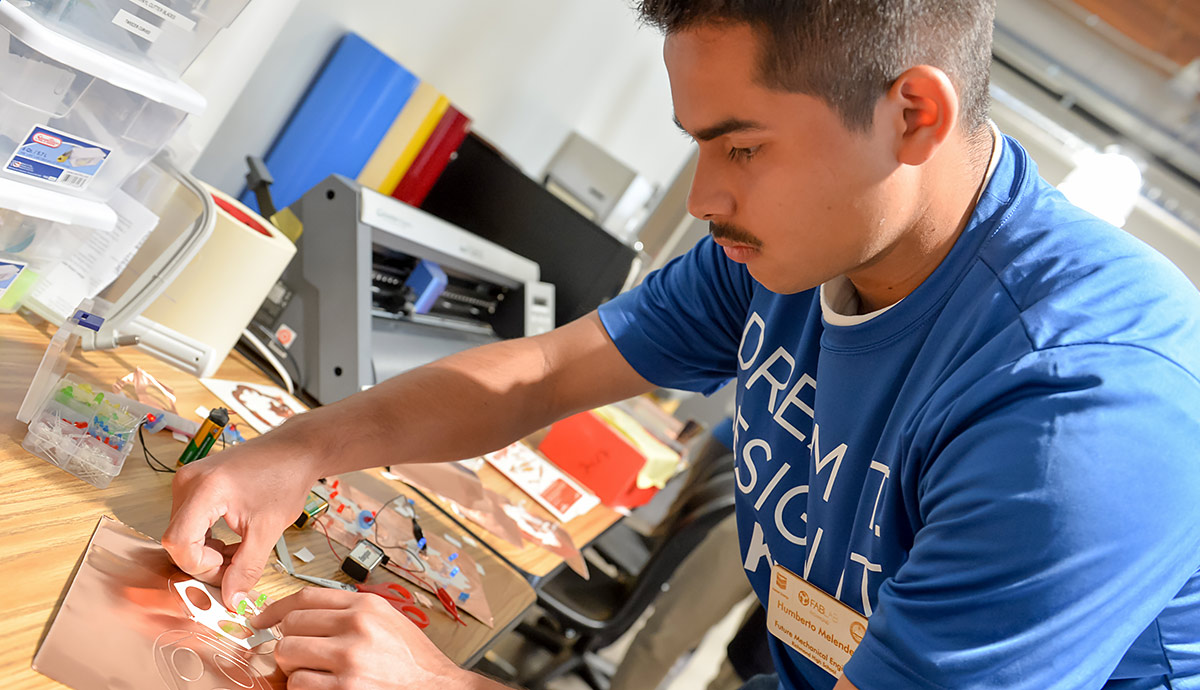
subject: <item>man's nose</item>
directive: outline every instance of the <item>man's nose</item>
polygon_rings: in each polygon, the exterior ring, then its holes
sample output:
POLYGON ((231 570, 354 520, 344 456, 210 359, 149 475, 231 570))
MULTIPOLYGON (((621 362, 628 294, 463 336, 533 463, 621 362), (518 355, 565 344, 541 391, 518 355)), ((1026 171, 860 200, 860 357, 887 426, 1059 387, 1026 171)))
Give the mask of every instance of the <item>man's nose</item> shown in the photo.
POLYGON ((696 218, 707 221, 731 217, 735 211, 736 205, 728 186, 712 161, 705 161, 706 157, 702 154, 696 168, 687 201, 688 212, 696 218))

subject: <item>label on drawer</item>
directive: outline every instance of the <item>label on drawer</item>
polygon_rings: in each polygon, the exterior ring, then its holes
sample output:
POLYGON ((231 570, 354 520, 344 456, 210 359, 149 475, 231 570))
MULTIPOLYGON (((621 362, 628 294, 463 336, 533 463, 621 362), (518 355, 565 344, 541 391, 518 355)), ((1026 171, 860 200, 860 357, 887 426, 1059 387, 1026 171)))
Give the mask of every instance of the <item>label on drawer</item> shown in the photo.
POLYGON ((114 24, 139 37, 151 43, 156 42, 161 33, 161 28, 151 24, 122 9, 118 11, 112 22, 114 24))
POLYGON ((4 167, 7 172, 39 179, 76 190, 84 190, 99 171, 112 151, 100 145, 41 125, 33 127, 29 135, 18 147, 4 167))
POLYGON ((154 0, 128 0, 133 4, 138 6, 168 21, 186 31, 194 31, 196 27, 196 22, 164 5, 154 0))

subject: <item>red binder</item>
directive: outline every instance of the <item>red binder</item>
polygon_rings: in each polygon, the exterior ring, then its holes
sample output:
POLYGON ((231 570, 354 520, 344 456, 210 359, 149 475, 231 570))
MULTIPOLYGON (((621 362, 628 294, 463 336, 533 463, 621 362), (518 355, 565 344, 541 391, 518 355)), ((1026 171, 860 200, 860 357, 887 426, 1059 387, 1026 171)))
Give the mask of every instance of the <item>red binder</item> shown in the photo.
POLYGON ((471 120, 451 105, 440 120, 424 146, 402 178, 392 194, 394 198, 414 206, 419 206, 423 201, 444 169, 465 138, 470 128, 471 120))

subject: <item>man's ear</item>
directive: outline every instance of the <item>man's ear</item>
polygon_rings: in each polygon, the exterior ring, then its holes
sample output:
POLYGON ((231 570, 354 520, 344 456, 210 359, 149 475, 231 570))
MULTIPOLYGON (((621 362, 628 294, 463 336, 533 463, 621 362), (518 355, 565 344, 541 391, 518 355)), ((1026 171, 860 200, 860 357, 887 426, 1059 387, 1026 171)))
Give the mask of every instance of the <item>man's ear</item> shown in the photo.
POLYGON ((947 75, 936 67, 921 65, 906 70, 894 81, 877 107, 877 117, 886 118, 895 134, 895 146, 897 161, 906 165, 921 165, 929 161, 957 127, 960 111, 957 91, 947 75))

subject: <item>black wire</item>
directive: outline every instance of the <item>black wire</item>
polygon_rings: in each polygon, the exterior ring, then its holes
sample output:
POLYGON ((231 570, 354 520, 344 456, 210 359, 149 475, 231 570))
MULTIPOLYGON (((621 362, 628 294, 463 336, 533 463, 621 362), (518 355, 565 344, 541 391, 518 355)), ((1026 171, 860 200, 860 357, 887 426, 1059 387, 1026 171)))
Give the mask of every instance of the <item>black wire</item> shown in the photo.
MULTIPOLYGON (((420 571, 413 571, 397 564, 400 568, 411 572, 422 573, 427 572, 427 567, 423 559, 408 546, 403 544, 389 545, 382 545, 378 537, 378 526, 380 518, 384 513, 388 506, 400 499, 410 500, 404 494, 400 494, 387 501, 376 511, 374 520, 373 535, 376 545, 383 549, 400 549, 406 552, 410 560, 420 565, 420 571)), ((419 529, 416 522, 416 514, 415 505, 411 505, 410 508, 413 512, 414 538, 416 537, 415 531, 419 529)))
POLYGON ((286 367, 289 363, 292 367, 288 372, 290 376, 294 373, 293 384, 297 391, 303 390, 305 383, 303 373, 297 360, 292 356, 290 352, 267 327, 253 321, 251 326, 257 329, 260 335, 265 339, 264 346, 274 354, 286 367), (273 342, 277 348, 269 347, 273 342))
MULTIPOLYGON (((137 427, 139 441, 143 449, 143 452, 146 463, 153 471, 160 473, 175 473, 176 469, 170 467, 159 460, 149 450, 145 442, 143 432, 146 421, 142 421, 137 427), (151 463, 152 459, 154 464, 151 463)), ((220 434, 223 451, 226 447, 225 432, 227 427, 222 429, 220 434)))
MULTIPOLYGON (((294 389, 298 392, 305 388, 305 381, 303 373, 297 361, 283 345, 278 344, 283 354, 282 360, 285 364, 285 368, 288 363, 292 365, 294 372, 294 389)), ((279 343, 278 339, 272 335, 272 339, 275 343, 279 343)), ((275 352, 276 356, 280 353, 275 352)))
POLYGON ((145 422, 138 425, 138 435, 139 441, 143 449, 144 457, 147 465, 154 471, 160 473, 176 473, 175 469, 171 468, 157 459, 149 450, 145 442, 143 433, 145 422), (155 464, 151 464, 152 459, 155 464))

